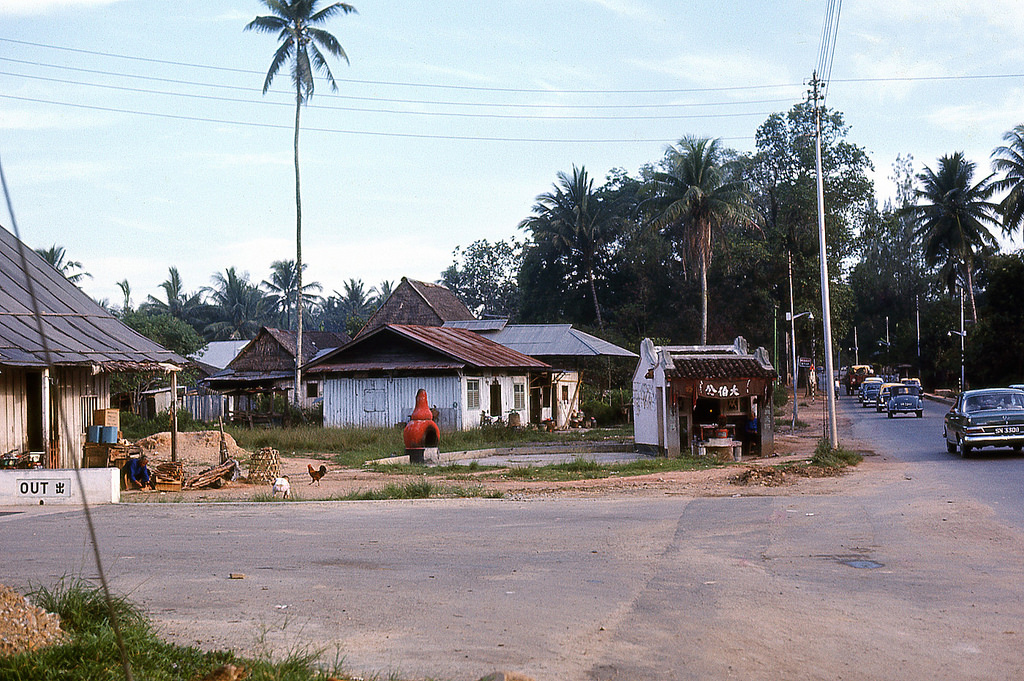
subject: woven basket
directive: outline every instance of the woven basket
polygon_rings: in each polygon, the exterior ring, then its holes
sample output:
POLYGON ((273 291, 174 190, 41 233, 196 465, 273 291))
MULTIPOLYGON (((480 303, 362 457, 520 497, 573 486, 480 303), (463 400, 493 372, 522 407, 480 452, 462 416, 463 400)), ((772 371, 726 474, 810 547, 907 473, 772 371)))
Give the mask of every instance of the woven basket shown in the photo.
POLYGON ((276 449, 265 447, 254 453, 251 457, 249 467, 248 479, 250 483, 257 484, 271 484, 276 478, 280 477, 280 462, 279 453, 276 449))

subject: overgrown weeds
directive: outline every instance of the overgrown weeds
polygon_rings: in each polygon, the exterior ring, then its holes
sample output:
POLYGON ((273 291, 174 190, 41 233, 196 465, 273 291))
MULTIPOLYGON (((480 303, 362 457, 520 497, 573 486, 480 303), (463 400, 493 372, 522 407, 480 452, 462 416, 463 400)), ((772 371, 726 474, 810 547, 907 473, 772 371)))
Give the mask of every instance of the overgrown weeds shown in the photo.
MULTIPOLYGON (((87 681, 123 678, 122 658, 117 645, 109 607, 100 589, 83 580, 66 578, 59 581, 52 587, 39 587, 29 594, 29 599, 36 605, 59 615, 66 638, 62 643, 45 648, 0 658, 0 678, 16 680, 69 681, 87 681)), ((340 669, 340 659, 321 669, 321 651, 305 650, 290 653, 276 662, 269 653, 250 659, 240 658, 230 651, 203 652, 197 648, 170 644, 160 639, 148 618, 138 606, 121 596, 114 596, 111 601, 134 678, 150 681, 187 681, 200 678, 222 665, 229 664, 246 668, 252 680, 297 681, 325 681, 329 678, 353 679, 340 669)))
POLYGON ((844 468, 848 466, 855 466, 861 462, 863 458, 860 454, 844 448, 841 446, 833 448, 827 439, 823 438, 818 440, 814 454, 809 462, 813 465, 835 468, 844 468))

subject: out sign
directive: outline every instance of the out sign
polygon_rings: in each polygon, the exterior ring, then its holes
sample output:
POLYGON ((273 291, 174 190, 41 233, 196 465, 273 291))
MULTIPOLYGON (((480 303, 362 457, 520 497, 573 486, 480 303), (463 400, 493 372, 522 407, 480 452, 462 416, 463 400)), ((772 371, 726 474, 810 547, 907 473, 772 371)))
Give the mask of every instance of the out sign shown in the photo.
POLYGON ((50 479, 33 478, 29 479, 17 479, 17 492, 19 496, 36 497, 71 497, 71 491, 70 479, 50 479))

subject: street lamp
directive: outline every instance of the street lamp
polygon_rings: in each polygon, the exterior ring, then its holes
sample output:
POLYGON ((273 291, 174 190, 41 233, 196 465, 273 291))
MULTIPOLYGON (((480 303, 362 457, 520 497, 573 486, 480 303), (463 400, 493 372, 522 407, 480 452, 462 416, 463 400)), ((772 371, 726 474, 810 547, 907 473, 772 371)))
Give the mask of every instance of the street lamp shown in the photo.
POLYGON ((798 372, 796 348, 795 335, 795 320, 806 315, 810 321, 813 321, 813 313, 809 312, 803 312, 795 315, 791 311, 786 313, 786 320, 791 324, 791 341, 792 361, 793 405, 793 417, 792 430, 795 431, 798 414, 797 399, 797 378, 798 372))
POLYGON ((960 337, 960 352, 961 366, 959 392, 961 393, 966 389, 965 376, 965 341, 966 333, 965 326, 964 309, 963 288, 958 286, 960 297, 960 327, 959 331, 953 330, 949 331, 949 336, 956 335, 960 337))

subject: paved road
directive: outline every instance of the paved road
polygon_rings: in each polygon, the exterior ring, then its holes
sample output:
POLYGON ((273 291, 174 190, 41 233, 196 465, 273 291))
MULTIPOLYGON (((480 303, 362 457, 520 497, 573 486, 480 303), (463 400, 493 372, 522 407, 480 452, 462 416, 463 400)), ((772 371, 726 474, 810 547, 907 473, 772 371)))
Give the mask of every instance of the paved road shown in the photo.
POLYGON ((921 419, 910 417, 898 417, 890 419, 872 409, 862 409, 854 398, 839 399, 840 413, 852 419, 851 435, 855 438, 871 442, 882 451, 890 452, 900 460, 912 464, 913 474, 936 483, 946 484, 964 495, 982 502, 997 512, 1002 520, 1024 531, 1024 454, 1016 454, 1010 449, 978 449, 969 460, 961 460, 958 455, 947 453, 942 435, 943 417, 949 407, 940 403, 925 401, 925 416, 921 419))
MULTIPOLYGON (((1005 679, 1018 677, 1024 640, 1024 532, 987 498, 975 498, 976 483, 961 482, 991 463, 1006 472, 1022 464, 1017 458, 962 462, 939 451, 916 454, 905 437, 913 427, 933 435, 927 420, 892 423, 865 413, 850 414, 852 433, 878 439, 882 451, 849 477, 823 483, 816 493, 775 496, 524 501, 486 500, 264 504, 129 504, 96 509, 100 541, 113 587, 144 604, 169 638, 206 647, 250 647, 257 635, 276 652, 307 644, 339 649, 354 673, 469 680, 501 667, 557 681, 624 679, 1005 679)), ((0 518, 0 580, 21 588, 69 574, 94 575, 81 512, 34 508, 0 518)))

